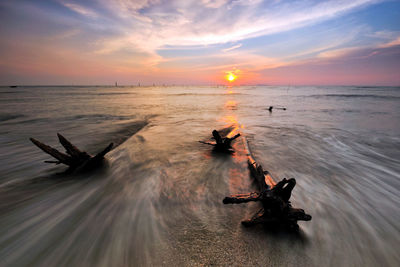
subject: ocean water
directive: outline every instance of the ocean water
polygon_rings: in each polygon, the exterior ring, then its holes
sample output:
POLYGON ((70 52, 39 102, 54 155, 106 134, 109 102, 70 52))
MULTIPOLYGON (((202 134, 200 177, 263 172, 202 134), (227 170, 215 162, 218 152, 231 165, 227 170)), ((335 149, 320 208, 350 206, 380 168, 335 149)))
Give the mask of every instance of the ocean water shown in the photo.
POLYGON ((400 227, 400 88, 390 87, 283 87, 269 86, 211 87, 0 87, 0 266, 313 266, 400 266, 400 227), (296 177, 297 183, 292 195, 292 205, 303 209, 314 218, 309 222, 299 222, 300 230, 297 234, 271 230, 261 226, 244 229, 239 222, 252 216, 259 208, 258 203, 223 205, 221 199, 230 194, 251 192, 256 190, 248 171, 241 142, 235 142, 236 153, 232 156, 213 154, 209 147, 197 141, 210 139, 212 129, 222 129, 234 123, 247 138, 257 161, 277 179, 296 177), (115 145, 103 167, 90 173, 74 175, 56 174, 65 171, 65 166, 42 163, 50 158, 31 143, 29 136, 60 149, 56 132, 61 133, 77 146, 94 154, 113 141, 115 145), (288 109, 268 111, 270 105, 288 109))

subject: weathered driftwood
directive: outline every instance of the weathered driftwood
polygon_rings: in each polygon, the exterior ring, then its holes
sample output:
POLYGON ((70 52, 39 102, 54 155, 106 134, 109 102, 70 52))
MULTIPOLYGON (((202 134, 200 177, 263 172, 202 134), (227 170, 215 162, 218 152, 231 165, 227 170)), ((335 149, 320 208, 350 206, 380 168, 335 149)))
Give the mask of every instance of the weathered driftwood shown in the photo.
POLYGON ((233 140, 234 140, 240 136, 240 134, 239 133, 232 137, 231 138, 227 137, 221 137, 220 133, 216 130, 213 130, 212 134, 216 142, 217 143, 212 143, 200 141, 198 142, 205 144, 213 146, 215 151, 220 152, 226 152, 230 153, 234 152, 231 145, 233 140))
POLYGON ((56 149, 49 146, 33 138, 30 138, 31 141, 44 152, 54 157, 58 161, 45 161, 45 163, 64 164, 69 166, 67 172, 73 172, 83 170, 87 170, 99 166, 107 153, 112 149, 114 143, 111 143, 101 152, 94 156, 90 155, 83 151, 81 151, 64 137, 61 134, 57 133, 57 135, 61 144, 66 150, 66 154, 60 152, 56 149))
POLYGON ((279 107, 269 106, 269 108, 267 109, 269 112, 273 112, 272 111, 273 108, 282 110, 286 110, 286 108, 284 107, 279 107))
POLYGON ((288 180, 285 178, 276 184, 273 178, 268 172, 263 170, 262 166, 256 163, 249 151, 246 140, 244 140, 245 147, 247 151, 248 163, 251 174, 255 179, 261 191, 245 194, 232 195, 223 199, 223 204, 235 204, 246 203, 252 201, 261 201, 262 207, 251 219, 241 222, 245 226, 249 226, 261 223, 268 224, 283 225, 293 229, 298 229, 297 221, 301 220, 306 221, 311 220, 311 216, 305 213, 304 210, 293 208, 289 200, 293 189, 297 181, 293 178, 288 180))

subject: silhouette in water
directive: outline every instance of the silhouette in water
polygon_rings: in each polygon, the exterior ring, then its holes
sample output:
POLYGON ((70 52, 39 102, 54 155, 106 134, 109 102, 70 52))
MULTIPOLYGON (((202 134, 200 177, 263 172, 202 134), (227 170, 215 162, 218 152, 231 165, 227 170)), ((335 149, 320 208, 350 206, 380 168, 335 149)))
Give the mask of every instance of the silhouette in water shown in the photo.
POLYGON ((216 130, 213 130, 212 134, 216 142, 215 144, 207 142, 199 141, 201 143, 211 145, 214 147, 214 151, 219 152, 225 152, 232 153, 234 152, 231 145, 233 140, 234 140, 240 136, 240 134, 239 133, 235 135, 235 136, 231 138, 227 137, 221 137, 220 133, 216 130))
POLYGON ((40 148, 41 150, 58 160, 56 161, 45 161, 45 163, 64 164, 68 166, 67 172, 69 173, 84 170, 88 170, 99 166, 103 160, 105 155, 112 149, 114 143, 111 143, 101 152, 94 156, 92 156, 85 152, 80 150, 70 142, 63 136, 57 132, 57 135, 61 144, 66 150, 66 154, 62 153, 55 149, 33 138, 30 138, 33 144, 40 148))
POLYGON ((260 201, 263 207, 250 219, 241 222, 245 226, 252 226, 258 224, 264 224, 281 225, 297 231, 299 227, 297 223, 297 220, 310 221, 312 217, 305 213, 303 209, 293 208, 289 200, 291 196, 291 193, 297 181, 293 178, 288 180, 285 178, 279 182, 271 189, 265 189, 259 193, 255 192, 247 194, 232 195, 223 199, 223 204, 235 204, 246 203, 252 201, 260 201))
POLYGON ((246 203, 252 201, 261 201, 262 207, 251 219, 241 222, 245 226, 249 226, 262 223, 270 225, 283 226, 293 230, 298 230, 299 227, 297 223, 298 220, 302 220, 307 221, 311 220, 311 216, 307 214, 301 209, 292 208, 290 201, 291 193, 296 184, 296 180, 292 178, 288 180, 285 178, 276 184, 268 171, 264 171, 261 165, 258 165, 248 150, 248 164, 251 174, 256 181, 259 187, 259 192, 255 192, 246 194, 242 194, 232 195, 223 199, 223 204, 233 204, 246 203))
POLYGON ((269 108, 267 110, 271 113, 273 109, 273 108, 282 110, 286 110, 286 108, 284 107, 277 107, 269 106, 269 108))

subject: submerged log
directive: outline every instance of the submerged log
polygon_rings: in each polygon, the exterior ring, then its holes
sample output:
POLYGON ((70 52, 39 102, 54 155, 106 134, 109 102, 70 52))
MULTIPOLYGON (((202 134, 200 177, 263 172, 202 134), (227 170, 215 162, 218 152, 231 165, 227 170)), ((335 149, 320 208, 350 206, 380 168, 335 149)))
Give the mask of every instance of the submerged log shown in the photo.
POLYGON ((227 197, 223 200, 223 204, 233 204, 244 203, 252 201, 260 201, 263 207, 258 213, 249 220, 243 221, 243 225, 248 226, 254 225, 260 223, 273 223, 282 224, 294 228, 298 228, 297 221, 301 220, 306 221, 311 220, 311 216, 305 213, 304 210, 293 208, 289 200, 293 189, 296 183, 294 177, 288 180, 285 178, 277 184, 273 189, 266 189, 257 194, 257 192, 246 195, 235 195, 227 197))
POLYGON ((72 172, 91 169, 99 166, 104 158, 105 154, 109 152, 113 148, 113 143, 110 143, 104 150, 97 154, 98 155, 93 156, 83 151, 81 151, 63 136, 57 132, 57 135, 61 144, 66 150, 66 154, 63 153, 33 138, 30 138, 33 144, 34 144, 46 153, 58 160, 56 161, 45 161, 45 163, 64 164, 69 167, 67 172, 72 172))
POLYGON ((213 130, 212 134, 214 139, 215 139, 216 143, 212 143, 200 141, 198 142, 205 144, 213 146, 215 151, 219 152, 223 152, 232 153, 234 152, 232 148, 232 141, 233 141, 241 135, 239 133, 232 137, 222 137, 218 131, 217 130, 213 130))
POLYGON ((251 174, 257 182, 260 191, 246 194, 232 195, 223 199, 223 204, 236 204, 245 203, 253 201, 260 201, 263 207, 250 219, 241 222, 245 226, 250 226, 258 224, 267 224, 282 225, 296 230, 299 228, 297 222, 300 220, 307 221, 311 220, 312 217, 303 211, 305 210, 293 208, 289 200, 291 196, 291 193, 296 184, 296 180, 294 178, 288 179, 284 178, 281 182, 276 183, 268 171, 264 171, 261 165, 257 164, 249 151, 247 143, 243 137, 245 148, 247 150, 248 164, 251 174))
POLYGON ((269 106, 269 108, 267 110, 271 113, 274 108, 280 110, 286 110, 286 108, 284 107, 279 107, 269 106))

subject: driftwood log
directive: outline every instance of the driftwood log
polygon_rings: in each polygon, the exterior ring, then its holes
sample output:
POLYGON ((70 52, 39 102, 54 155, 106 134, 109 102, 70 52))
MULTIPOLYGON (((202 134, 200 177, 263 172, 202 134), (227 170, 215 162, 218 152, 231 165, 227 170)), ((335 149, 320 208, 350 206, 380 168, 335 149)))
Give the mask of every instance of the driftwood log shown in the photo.
POLYGON ((289 200, 293 189, 297 181, 293 178, 289 179, 284 178, 281 182, 276 183, 268 171, 263 170, 262 166, 256 163, 253 157, 251 155, 247 143, 244 138, 243 138, 248 158, 248 163, 251 174, 257 182, 260 191, 246 194, 242 194, 232 195, 223 199, 223 204, 233 204, 246 203, 252 201, 260 201, 263 207, 250 219, 241 222, 245 226, 251 226, 259 223, 274 225, 282 225, 291 229, 297 230, 299 227, 297 223, 300 220, 307 221, 311 220, 311 216, 307 214, 301 209, 293 208, 289 200))
POLYGON ((29 138, 33 143, 43 151, 56 159, 56 161, 45 161, 45 163, 64 164, 68 166, 67 172, 73 172, 92 169, 100 165, 103 160, 105 155, 112 149, 114 143, 111 143, 102 151, 94 156, 91 155, 86 152, 80 150, 69 141, 65 137, 58 133, 57 134, 60 144, 66 149, 66 154, 63 153, 33 138, 29 138))
POLYGON ((279 107, 269 106, 269 108, 267 110, 271 113, 273 109, 273 108, 282 110, 286 110, 286 108, 284 107, 279 107))
POLYGON ((234 152, 231 145, 233 140, 234 140, 240 136, 240 134, 239 133, 232 137, 222 137, 218 131, 217 130, 213 130, 212 134, 214 139, 216 143, 212 143, 200 141, 198 142, 205 144, 213 146, 215 151, 219 152, 223 152, 232 153, 234 152))

